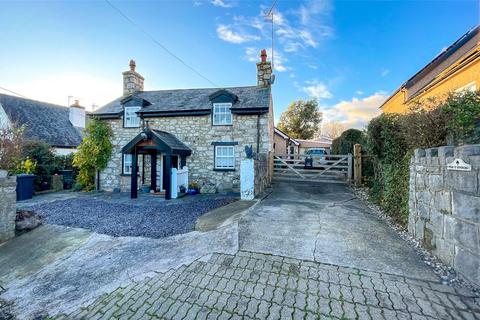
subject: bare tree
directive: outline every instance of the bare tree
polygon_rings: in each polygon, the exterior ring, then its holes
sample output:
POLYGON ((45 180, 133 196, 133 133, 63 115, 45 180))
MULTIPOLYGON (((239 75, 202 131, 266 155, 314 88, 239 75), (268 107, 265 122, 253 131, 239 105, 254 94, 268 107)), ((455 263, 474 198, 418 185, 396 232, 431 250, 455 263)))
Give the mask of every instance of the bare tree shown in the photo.
POLYGON ((24 128, 16 125, 10 125, 8 126, 0 127, 0 169, 10 170, 14 168, 16 163, 21 156, 22 148, 24 141, 24 128))
POLYGON ((322 126, 321 135, 329 138, 334 139, 338 137, 347 129, 346 125, 338 121, 331 121, 326 123, 322 126))

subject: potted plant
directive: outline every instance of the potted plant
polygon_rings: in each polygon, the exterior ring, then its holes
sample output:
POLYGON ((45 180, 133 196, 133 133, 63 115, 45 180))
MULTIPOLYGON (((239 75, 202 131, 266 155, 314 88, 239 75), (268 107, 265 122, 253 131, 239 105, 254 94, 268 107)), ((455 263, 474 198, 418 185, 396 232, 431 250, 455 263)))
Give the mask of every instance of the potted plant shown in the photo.
POLYGON ((190 195, 194 195, 200 193, 200 188, 199 184, 195 182, 191 182, 190 184, 189 182, 187 193, 190 195))

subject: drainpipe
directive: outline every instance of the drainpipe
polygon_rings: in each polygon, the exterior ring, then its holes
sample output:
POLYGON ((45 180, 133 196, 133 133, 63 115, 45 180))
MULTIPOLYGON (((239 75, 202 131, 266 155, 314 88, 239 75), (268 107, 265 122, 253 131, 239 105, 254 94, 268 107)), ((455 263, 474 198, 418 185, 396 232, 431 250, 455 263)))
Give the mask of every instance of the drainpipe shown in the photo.
POLYGON ((258 114, 257 117, 257 141, 256 154, 257 154, 256 158, 258 159, 259 150, 260 142, 260 114, 258 114))

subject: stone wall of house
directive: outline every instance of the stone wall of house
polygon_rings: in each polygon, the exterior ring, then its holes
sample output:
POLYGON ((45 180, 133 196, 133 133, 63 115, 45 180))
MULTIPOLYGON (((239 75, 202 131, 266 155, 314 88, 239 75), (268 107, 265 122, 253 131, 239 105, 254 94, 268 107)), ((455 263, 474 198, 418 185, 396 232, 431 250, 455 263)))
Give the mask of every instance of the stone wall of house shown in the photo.
POLYGON ((412 159, 410 170, 409 219, 408 226, 409 231, 417 239, 422 241, 424 245, 443 261, 469 280, 480 285, 480 166, 480 145, 468 145, 460 147, 444 147, 429 149, 417 149, 412 159), (472 166, 471 171, 456 171, 447 169, 447 164, 459 158, 472 166))
POLYGON ((0 178, 0 243, 6 241, 15 236, 15 229, 16 207, 16 177, 12 176, 14 177, 0 178))
MULTIPOLYGON (((257 115, 241 115, 233 114, 233 126, 212 126, 211 115, 151 118, 149 120, 149 128, 170 132, 192 149, 192 155, 187 158, 187 165, 189 169, 189 181, 199 183, 203 192, 214 192, 233 189, 239 190, 239 180, 240 162, 245 156, 244 149, 245 145, 252 145, 255 152, 257 143, 257 115), (234 171, 214 171, 214 147, 211 142, 237 142, 235 149, 236 166, 234 171)), ((130 176, 122 176, 122 158, 121 149, 137 135, 141 132, 142 128, 123 128, 122 119, 104 120, 112 127, 114 134, 113 143, 114 147, 111 158, 106 168, 100 173, 100 185, 102 190, 111 191, 118 188, 122 191, 129 191, 130 185, 130 176)), ((273 148, 273 119, 267 114, 262 114, 260 118, 260 135, 259 154, 266 154, 273 148)), ((139 157, 139 166, 141 169, 141 157, 139 157)), ((149 176, 149 169, 146 175, 147 180, 149 176)), ((160 167, 160 155, 158 161, 160 167)), ((139 176, 139 186, 141 181, 139 176)))

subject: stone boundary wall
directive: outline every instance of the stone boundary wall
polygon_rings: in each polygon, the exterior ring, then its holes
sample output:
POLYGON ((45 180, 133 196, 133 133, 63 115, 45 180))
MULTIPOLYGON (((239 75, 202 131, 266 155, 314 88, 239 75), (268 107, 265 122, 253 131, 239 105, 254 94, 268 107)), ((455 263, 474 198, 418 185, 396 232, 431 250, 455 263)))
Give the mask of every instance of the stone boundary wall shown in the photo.
POLYGON ((4 178, 0 178, 0 243, 7 241, 15 236, 15 229, 16 207, 16 177, 14 176, 4 178))
POLYGON ((409 212, 408 230, 416 239, 421 240, 426 248, 432 252, 446 264, 453 267, 456 271, 475 284, 480 285, 480 152, 480 145, 467 145, 460 147, 443 147, 428 149, 417 149, 411 161, 410 169, 409 212), (452 162, 455 158, 460 158, 472 166, 471 171, 459 171, 447 170, 447 164, 452 162))

